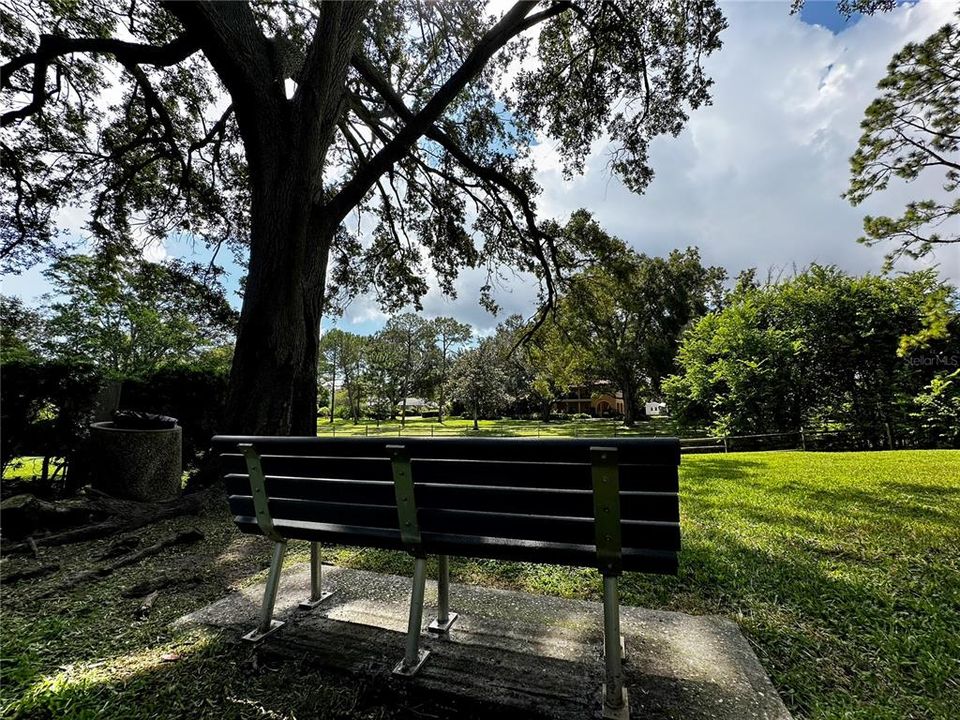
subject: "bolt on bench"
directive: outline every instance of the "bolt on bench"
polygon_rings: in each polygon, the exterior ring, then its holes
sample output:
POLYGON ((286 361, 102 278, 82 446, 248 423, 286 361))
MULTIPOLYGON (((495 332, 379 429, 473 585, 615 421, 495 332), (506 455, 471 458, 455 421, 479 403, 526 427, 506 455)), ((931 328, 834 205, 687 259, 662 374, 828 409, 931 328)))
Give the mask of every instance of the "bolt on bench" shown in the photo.
POLYGON ((329 596, 321 590, 321 542, 406 551, 415 558, 406 651, 393 673, 414 675, 430 654, 420 648, 427 554, 439 555, 438 616, 428 627, 432 632, 447 633, 458 616, 449 611, 449 555, 598 568, 603 576, 604 638, 605 655, 604 718, 628 717, 627 693, 622 678, 623 649, 619 626, 618 578, 624 570, 675 575, 680 544, 678 487, 679 441, 674 438, 537 439, 463 438, 348 438, 215 436, 211 445, 220 458, 234 520, 242 532, 265 535, 276 543, 264 595, 260 625, 244 638, 257 642, 282 626, 273 613, 287 540, 296 539, 311 541, 311 595, 299 607, 310 610, 329 596))

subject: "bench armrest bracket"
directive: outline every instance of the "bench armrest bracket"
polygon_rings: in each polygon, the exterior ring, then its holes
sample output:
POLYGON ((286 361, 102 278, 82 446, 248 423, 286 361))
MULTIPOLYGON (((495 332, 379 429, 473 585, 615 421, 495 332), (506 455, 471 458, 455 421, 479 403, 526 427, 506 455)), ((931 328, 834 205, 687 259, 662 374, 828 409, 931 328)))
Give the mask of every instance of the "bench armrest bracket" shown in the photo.
POLYGON ((590 447, 591 459, 595 525, 595 539, 599 568, 604 575, 617 575, 621 573, 622 556, 618 453, 616 448, 606 447, 590 447))
POLYGON ((420 556, 422 543, 417 514, 410 458, 406 447, 401 445, 389 445, 385 447, 390 453, 395 491, 401 540, 412 554, 420 556))
POLYGON ((265 536, 276 542, 287 542, 275 528, 270 514, 265 484, 265 476, 262 468, 260 455, 251 443, 238 443, 238 447, 244 455, 246 461, 255 513, 259 527, 265 536))

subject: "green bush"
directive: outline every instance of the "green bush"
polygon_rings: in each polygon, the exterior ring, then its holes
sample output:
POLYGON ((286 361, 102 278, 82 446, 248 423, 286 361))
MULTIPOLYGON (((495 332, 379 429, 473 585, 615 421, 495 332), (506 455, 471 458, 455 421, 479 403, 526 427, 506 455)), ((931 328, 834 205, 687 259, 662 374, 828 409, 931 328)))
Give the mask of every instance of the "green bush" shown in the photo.
MULTIPOLYGON (((93 418, 98 393, 104 387, 104 378, 96 368, 87 363, 68 361, 27 361, 11 360, 0 365, 0 464, 5 468, 13 459, 23 456, 37 456, 45 458, 65 458, 67 468, 77 459, 93 418)), ((71 476, 70 483, 71 489, 83 482, 79 472, 71 476)))
POLYGON ((920 446, 943 448, 960 448, 960 368, 950 373, 938 373, 914 400, 914 411, 909 414, 916 424, 912 431, 914 438, 920 446))
POLYGON ((119 406, 127 410, 136 410, 167 415, 177 418, 183 430, 183 453, 184 467, 189 468, 199 467, 208 448, 212 436, 223 429, 222 425, 229 382, 229 375, 225 370, 206 367, 173 366, 163 368, 140 379, 124 381, 119 406))

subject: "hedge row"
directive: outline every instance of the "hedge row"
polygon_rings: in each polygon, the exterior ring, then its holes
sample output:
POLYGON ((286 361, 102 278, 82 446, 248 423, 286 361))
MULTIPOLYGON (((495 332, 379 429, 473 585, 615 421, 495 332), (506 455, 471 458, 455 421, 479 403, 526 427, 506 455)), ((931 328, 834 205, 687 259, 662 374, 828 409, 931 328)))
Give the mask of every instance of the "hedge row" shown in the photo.
MULTIPOLYGON (((117 404, 115 383, 111 383, 93 366, 76 362, 50 361, 31 362, 9 361, 0 366, 0 462, 4 468, 17 457, 32 456, 64 458, 68 466, 82 467, 81 455, 90 422, 109 418, 109 413, 117 404)), ((220 426, 228 385, 228 377, 224 372, 186 367, 164 368, 143 379, 124 381, 119 389, 119 409, 139 410, 175 416, 183 429, 183 459, 185 468, 195 468, 200 465, 210 439, 220 426)), ((68 481, 72 487, 83 481, 77 470, 68 481)))

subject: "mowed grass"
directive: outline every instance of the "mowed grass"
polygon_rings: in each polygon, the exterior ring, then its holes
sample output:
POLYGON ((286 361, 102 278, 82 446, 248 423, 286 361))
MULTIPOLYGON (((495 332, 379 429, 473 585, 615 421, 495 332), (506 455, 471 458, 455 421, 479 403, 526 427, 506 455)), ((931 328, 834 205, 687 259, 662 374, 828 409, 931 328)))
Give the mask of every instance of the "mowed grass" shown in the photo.
MULTIPOLYGON (((43 457, 21 457, 15 459, 3 469, 3 480, 19 479, 17 480, 30 480, 42 476, 43 457)), ((49 472, 52 473, 55 468, 54 459, 50 463, 49 472)))
MULTIPOLYGON (((960 451, 901 451, 872 453, 757 453, 684 457, 681 472, 683 550, 678 578, 624 575, 623 603, 696 613, 718 613, 737 621, 796 718, 888 719, 957 717, 960 693, 960 451)), ((197 522, 208 538, 197 546, 178 549, 50 600, 30 600, 60 576, 4 588, 0 715, 13 717, 126 718, 183 717, 326 717, 357 718, 419 717, 430 708, 404 706, 377 693, 377 684, 283 663, 268 667, 254 663, 250 651, 212 633, 178 633, 169 627, 170 620, 262 575, 271 548, 264 539, 240 536, 228 522, 224 505, 218 503, 199 519, 183 519, 151 527, 144 542, 197 522), (203 571, 200 583, 163 591, 151 617, 142 623, 131 620, 140 599, 122 598, 121 590, 134 582, 181 566, 203 571)), ((486 561, 453 560, 454 579, 575 598, 599 598, 599 575, 591 570, 486 561)), ((403 554, 343 548, 332 553, 342 565, 409 574, 413 562, 403 554)), ((64 573, 88 566, 90 555, 103 544, 91 543, 63 550, 64 573)), ((37 562, 21 558, 3 560, 4 573, 37 562)), ((296 543, 292 559, 306 560, 306 544, 296 543)), ((56 558, 56 550, 44 550, 43 563, 56 558)))
POLYGON ((409 416, 402 426, 399 419, 380 421, 363 418, 358 424, 344 418, 335 418, 333 423, 324 418, 318 419, 318 435, 326 437, 335 435, 364 436, 392 435, 405 436, 492 436, 501 437, 654 436, 677 436, 677 428, 670 417, 654 417, 638 422, 633 427, 625 427, 619 419, 589 418, 547 422, 509 418, 478 421, 478 430, 474 430, 472 418, 446 417, 441 424, 436 417, 409 416))
MULTIPOLYGON (((960 451, 901 451, 866 453, 748 453, 684 457, 681 469, 683 550, 678 578, 626 574, 621 585, 624 604, 730 617, 740 625, 791 711, 799 718, 955 718, 960 702, 960 451)), ((600 599, 599 575, 594 571, 550 566, 458 560, 451 564, 457 580, 575 598, 600 599)), ((357 557, 345 549, 342 560, 357 567, 407 573, 411 562, 400 554, 368 551, 357 557)))

